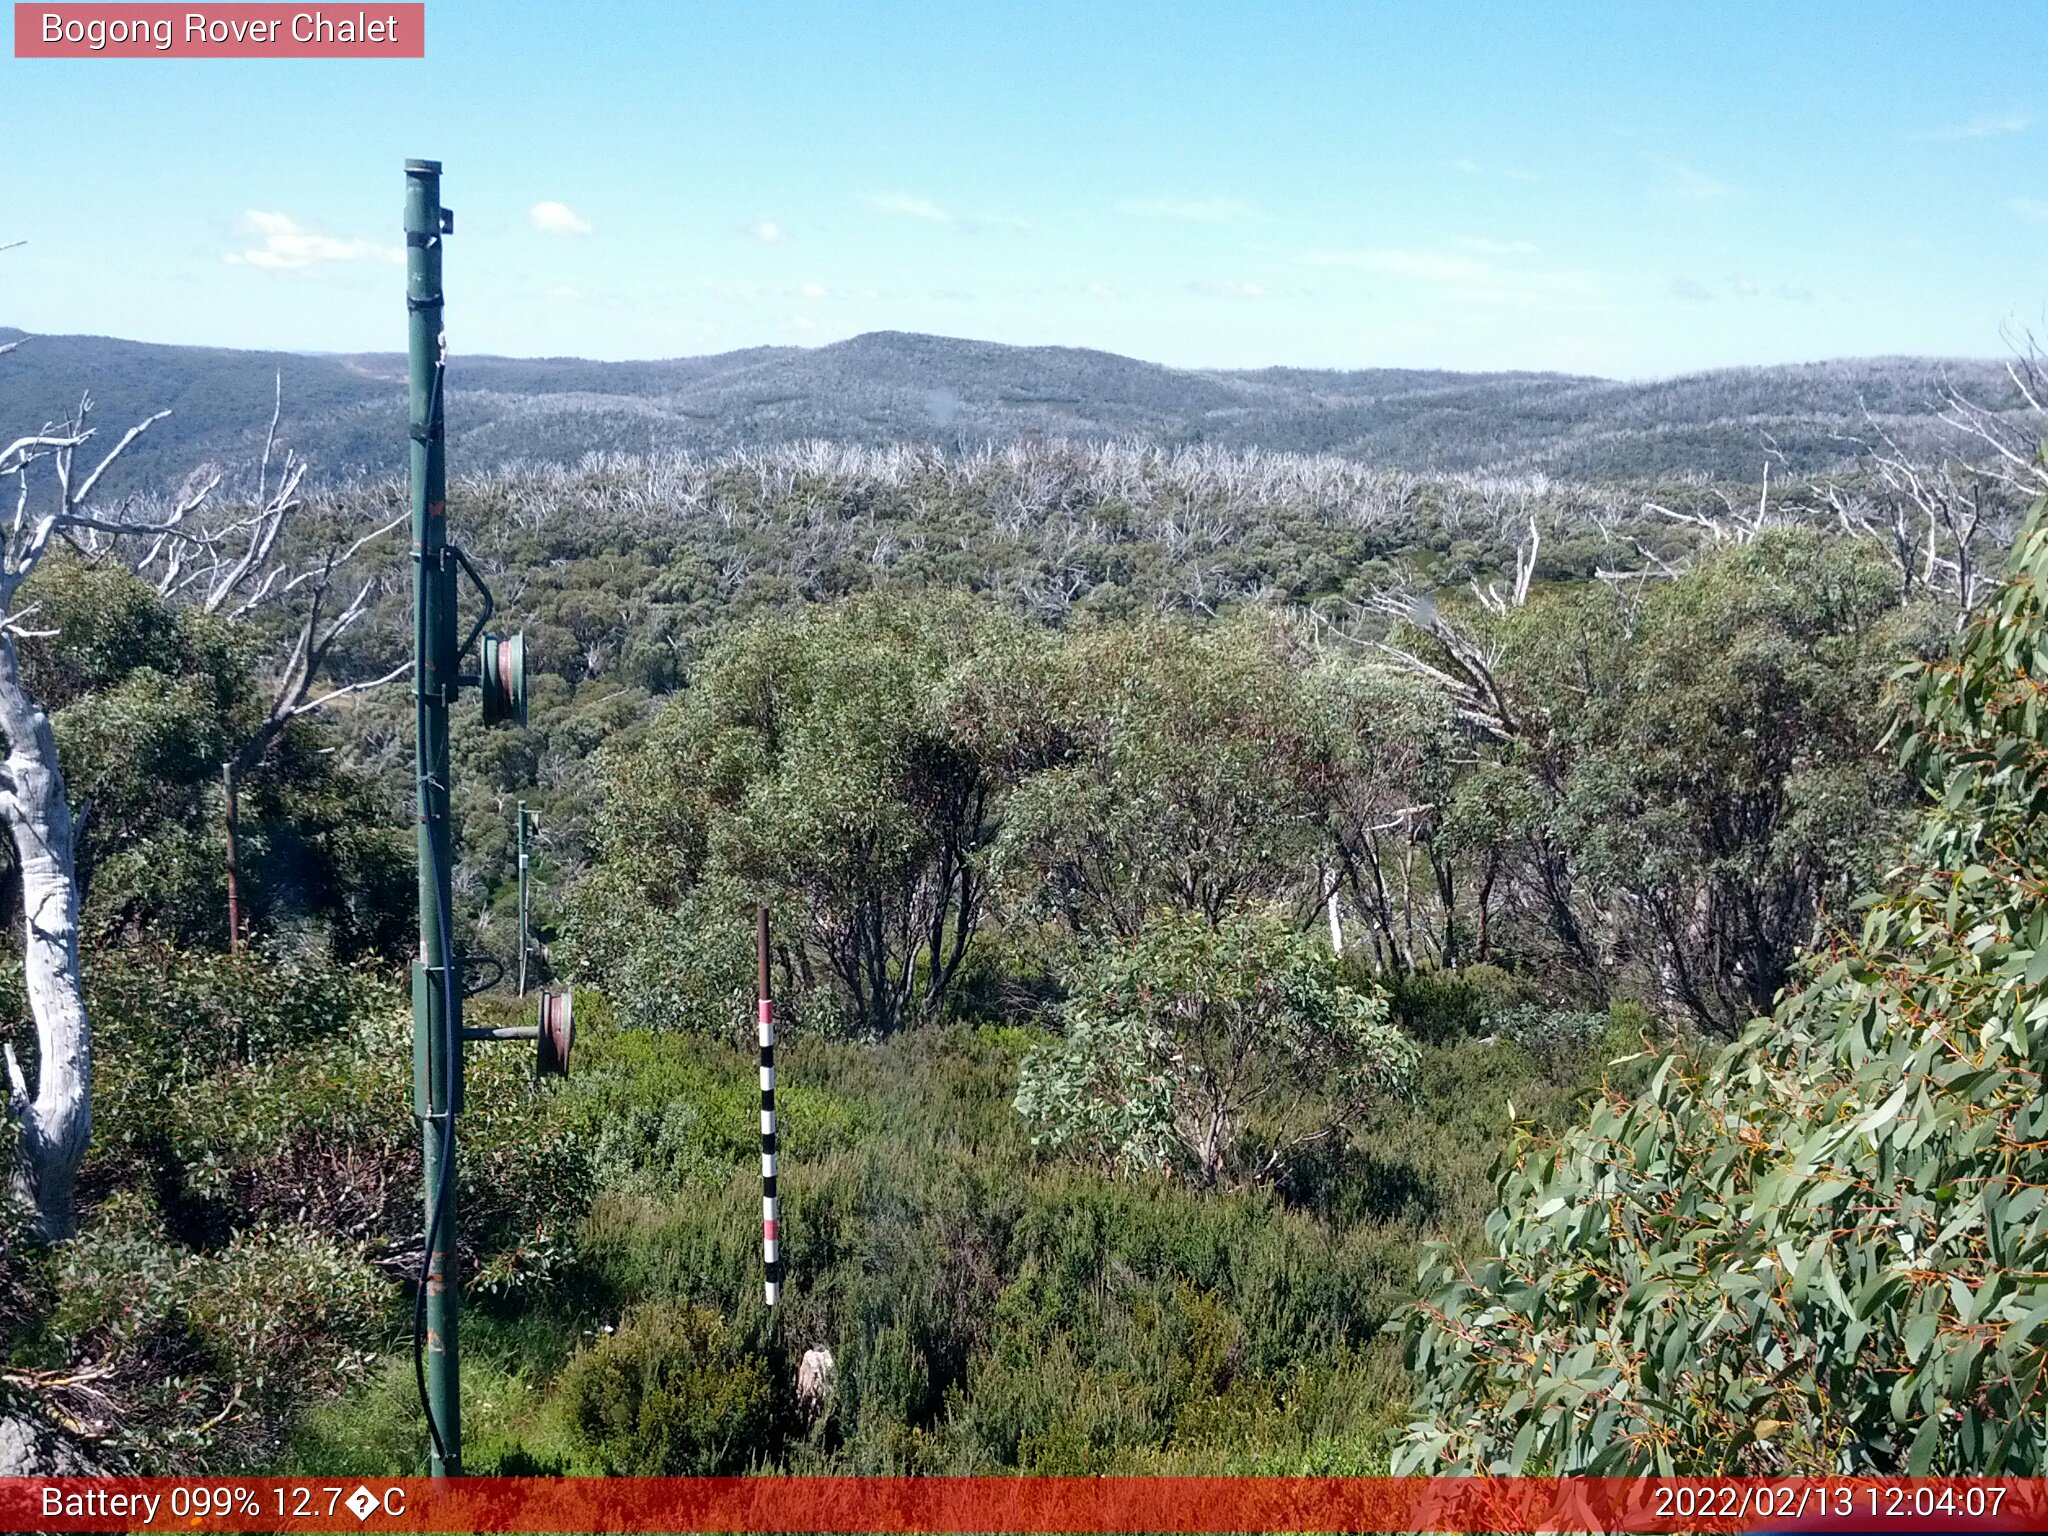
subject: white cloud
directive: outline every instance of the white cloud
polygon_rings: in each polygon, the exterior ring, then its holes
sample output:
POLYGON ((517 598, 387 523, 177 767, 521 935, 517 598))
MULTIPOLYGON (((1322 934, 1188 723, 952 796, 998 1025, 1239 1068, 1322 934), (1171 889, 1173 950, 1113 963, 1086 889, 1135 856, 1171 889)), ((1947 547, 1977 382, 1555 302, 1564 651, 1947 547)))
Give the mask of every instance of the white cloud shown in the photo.
POLYGON ((947 227, 969 236, 993 233, 1019 232, 1030 229, 1028 222, 1019 218, 996 215, 958 215, 928 198, 906 193, 869 194, 862 200, 873 210, 895 216, 947 227))
POLYGON ((903 193, 869 195, 865 200, 870 207, 878 211, 935 223, 948 224, 955 222, 953 215, 935 203, 925 198, 903 193))
POLYGON ((1119 205, 1120 211, 1134 216, 1197 222, 1222 222, 1246 218, 1253 213, 1252 205, 1242 199, 1231 197, 1196 198, 1180 197, 1151 197, 1126 201, 1119 205))
POLYGON ((1199 282, 1188 284, 1191 290, 1204 296, 1251 300, 1267 297, 1268 291, 1265 286, 1255 281, 1240 280, 1220 282, 1199 282))
POLYGON ((1642 158, 1645 164, 1660 173, 1662 180, 1660 191, 1663 196, 1681 201, 1700 202, 1717 200, 1731 195, 1734 189, 1727 183, 1680 161, 1646 153, 1642 158))
POLYGON ((754 239, 763 243, 772 244, 784 243, 789 237, 787 230, 777 220, 764 218, 757 221, 748 227, 746 232, 754 239))
POLYGON ((1478 256, 1427 250, 1381 248, 1377 249, 1309 252, 1300 258, 1303 265, 1361 270, 1439 290, 1465 300, 1496 303, 1554 299, 1584 299, 1596 296, 1597 285, 1588 274, 1565 271, 1536 271, 1521 267, 1506 267, 1478 256))
POLYGON ((1539 180, 1538 176, 1528 171, 1510 168, 1483 165, 1468 158, 1459 158, 1450 162, 1450 168, 1461 174, 1474 177, 1494 177, 1522 183, 1533 183, 1539 180))
POLYGON ((303 270, 325 263, 363 263, 404 264, 404 249, 365 239, 346 240, 306 229, 289 216, 279 213, 250 210, 243 215, 243 233, 256 236, 259 243, 225 255, 226 262, 272 270, 303 270))
POLYGON ((1452 242, 1461 248, 1484 255, 1501 256, 1537 254, 1538 247, 1527 241, 1503 241, 1477 237, 1462 237, 1452 242))
POLYGON ((2048 224, 2048 200, 2024 197, 2016 197, 2008 200, 2006 205, 2008 210, 2032 222, 2044 224, 2048 224))
POLYGON ((2015 112, 1997 114, 1980 114, 1961 124, 1907 135, 1909 141, 1932 143, 1952 142, 2015 135, 2026 131, 2033 121, 2031 115, 2015 112))
POLYGON ((1084 291, 1092 297, 1104 299, 1113 299, 1118 297, 1117 290, 1110 285, 1099 281, 1091 281, 1085 285, 1084 291))
POLYGON ((558 201, 542 201, 532 206, 527 216, 533 228, 544 233, 571 236, 589 236, 593 231, 588 221, 577 214, 565 204, 558 201))
POLYGON ((825 285, 812 281, 807 281, 800 286, 799 291, 800 296, 807 299, 821 299, 827 297, 829 292, 825 285))
POLYGON ((1688 276, 1675 276, 1666 281, 1663 289, 1668 296, 1692 303, 1708 303, 1724 297, 1745 301, 1754 301, 1769 298, 1785 302, 1808 304, 1815 302, 1816 295, 1809 289, 1791 284, 1779 284, 1767 289, 1763 282, 1744 274, 1736 273, 1717 284, 1709 284, 1688 276))

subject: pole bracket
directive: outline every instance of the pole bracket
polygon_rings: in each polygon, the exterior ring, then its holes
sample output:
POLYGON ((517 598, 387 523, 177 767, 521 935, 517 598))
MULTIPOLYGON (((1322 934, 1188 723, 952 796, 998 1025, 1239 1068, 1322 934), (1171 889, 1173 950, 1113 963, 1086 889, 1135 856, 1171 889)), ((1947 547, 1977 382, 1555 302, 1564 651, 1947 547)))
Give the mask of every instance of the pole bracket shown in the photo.
POLYGON ((495 612, 495 602, 489 586, 459 545, 449 542, 442 546, 447 556, 452 558, 461 572, 466 576, 481 598, 482 610, 470 631, 457 648, 455 655, 459 658, 467 654, 474 645, 495 612))

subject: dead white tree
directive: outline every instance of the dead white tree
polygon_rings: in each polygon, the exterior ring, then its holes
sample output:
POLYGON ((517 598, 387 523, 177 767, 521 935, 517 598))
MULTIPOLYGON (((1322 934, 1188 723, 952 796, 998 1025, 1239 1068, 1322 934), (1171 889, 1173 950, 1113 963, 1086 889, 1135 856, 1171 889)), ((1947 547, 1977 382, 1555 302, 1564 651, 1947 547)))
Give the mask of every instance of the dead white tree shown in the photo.
POLYGON ((1995 410, 1971 399, 1951 382, 1942 397, 1939 415, 1960 449, 1933 462, 1910 453, 1879 418, 1867 412, 1868 437, 1853 439, 1864 452, 1862 483, 1822 482, 1813 488, 1816 501, 1848 534, 1872 540, 1888 551, 1907 594, 1923 593, 1955 606, 1959 625, 1999 583, 1998 565, 2026 503, 2048 492, 2048 468, 2039 449, 2048 410, 2044 410, 2041 359, 2030 341, 2006 369, 2024 407, 2016 411, 1995 410))
POLYGON ((1540 549, 1541 535, 1535 515, 1531 514, 1528 520, 1529 538, 1517 547, 1515 579, 1511 590, 1504 595, 1492 581, 1482 590, 1476 579, 1470 583, 1471 589, 1483 608, 1496 616, 1505 616, 1509 611, 1522 607, 1527 601, 1540 549))
POLYGON ((70 1235, 77 1170, 90 1140, 92 1066, 90 1029, 81 979, 74 846, 81 823, 69 806, 50 721, 21 679, 16 639, 38 633, 30 627, 35 604, 17 606, 20 589, 58 538, 164 531, 194 510, 182 499, 155 523, 136 529, 98 518, 91 510, 95 493, 108 469, 161 414, 135 425, 87 474, 77 474, 76 453, 93 435, 84 422, 91 402, 84 399, 71 422, 16 439, 0 450, 0 482, 14 481, 13 513, 0 546, 0 732, 7 751, 0 769, 0 810, 21 872, 24 982, 37 1036, 36 1081, 33 1089, 11 1044, 4 1050, 9 1116, 17 1125, 11 1190, 35 1210, 37 1231, 49 1239, 70 1235), (31 504, 31 467, 46 460, 54 468, 54 494, 41 504, 31 504))
MULTIPOLYGON (((1864 434, 1838 438, 1858 453, 1854 469, 1786 490, 1773 502, 1769 458, 1755 506, 1740 505, 1725 489, 1710 489, 1721 511, 1680 509, 1646 501, 1641 510, 1695 531, 1698 551, 1749 543, 1768 530, 1787 526, 1828 527, 1883 548, 1907 597, 1925 596, 1953 608, 1959 627, 1999 582, 1999 565, 2026 503, 2048 492, 2048 466, 2039 447, 2048 426, 2048 382, 2040 355, 2030 339, 2006 369, 2021 404, 2017 409, 1993 409, 1949 384, 1936 402, 1936 413, 1956 447, 1938 456, 1902 444, 1885 419, 1866 409, 1864 434)), ((1682 575, 1694 564, 1691 553, 1668 560, 1636 538, 1631 541, 1642 563, 1634 569, 1599 569, 1595 576, 1618 589, 1682 575)))
MULTIPOLYGON (((1389 622, 1394 640, 1372 642, 1370 648, 1402 669, 1440 686, 1462 720, 1491 741, 1506 743, 1521 733, 1514 708, 1496 674, 1500 659, 1498 641, 1468 628, 1441 612, 1434 594, 1396 586, 1371 595, 1358 610, 1389 622), (1402 641, 1403 631, 1433 645, 1402 641)), ((1525 597, 1527 584, 1517 582, 1525 597)))
POLYGON ((288 448, 278 460, 281 377, 255 483, 246 500, 223 503, 215 497, 223 479, 218 472, 206 472, 179 498, 183 513, 150 528, 148 541, 126 540, 90 528, 79 542, 89 555, 132 550, 128 565, 169 601, 237 621, 262 610, 291 612, 290 638, 268 672, 266 714, 228 763, 236 778, 257 766, 292 721, 350 696, 387 685, 410 672, 409 660, 379 675, 315 692, 338 643, 368 615, 379 577, 358 572, 357 559, 408 520, 405 510, 354 537, 344 534, 314 551, 290 537, 306 506, 301 491, 308 465, 288 448))
POLYGON ((294 567, 277 559, 289 520, 299 509, 303 466, 287 453, 283 477, 271 483, 274 417, 252 508, 216 507, 219 474, 198 475, 178 496, 148 507, 101 508, 99 491, 111 466, 167 412, 155 413, 132 427, 87 471, 78 456, 95 437, 87 396, 69 420, 0 447, 0 486, 11 486, 13 511, 0 542, 0 731, 7 753, 0 765, 0 811, 22 875, 24 983, 37 1037, 34 1086, 11 1045, 4 1050, 9 1116, 17 1126, 11 1189, 32 1206, 40 1234, 57 1239, 73 1230, 75 1179, 91 1135, 92 1042, 81 974, 75 849, 83 821, 69 805, 50 721, 21 677, 16 639, 41 633, 32 627, 36 605, 19 603, 21 590, 56 542, 64 542, 88 558, 122 558, 165 596, 232 617, 247 616, 256 606, 295 598, 303 602, 296 640, 271 682, 271 709, 236 761, 256 762, 292 718, 402 675, 407 668, 314 695, 317 677, 338 639, 366 613, 374 581, 364 581, 336 612, 329 597, 336 577, 362 549, 391 530, 402 518, 294 567))
POLYGON ((1815 498, 1844 532, 1883 546, 1896 567, 1905 595, 1923 594, 1954 603, 1959 625, 1998 582, 1996 567, 1987 572, 1980 563, 1986 528, 2002 509, 2002 485, 1992 476, 1959 462, 1920 463, 1907 456, 1885 435, 1882 446, 1865 460, 1875 483, 1860 487, 1830 480, 1813 486, 1815 498))

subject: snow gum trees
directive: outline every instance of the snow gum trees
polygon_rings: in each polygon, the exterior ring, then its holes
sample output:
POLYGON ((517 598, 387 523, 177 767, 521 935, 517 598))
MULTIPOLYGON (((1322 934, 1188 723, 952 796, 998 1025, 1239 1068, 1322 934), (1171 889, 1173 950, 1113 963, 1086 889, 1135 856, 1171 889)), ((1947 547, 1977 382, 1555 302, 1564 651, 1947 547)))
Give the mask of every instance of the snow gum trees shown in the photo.
POLYGON ((2040 1467, 2045 1449, 2039 1395, 2048 1371, 2048 1117, 2038 1088, 2048 1050, 2048 910, 2039 873, 2048 856, 2048 732, 2041 706, 2048 653, 2048 515, 2039 504, 2018 538, 2004 586, 1972 615, 1955 655, 1920 666, 1900 757, 1924 797, 1912 849, 1862 906, 1860 923, 1807 960, 1798 986, 1709 1065, 1668 1058, 1642 1095, 1597 1104, 1587 1124, 1551 1144, 1527 1143, 1503 1181, 1482 1253, 1468 1260, 1438 1246, 1423 1268, 1424 1299, 1408 1315, 1410 1362, 1423 1386, 1396 1472, 1452 1467, 1508 1473, 1996 1474, 2040 1467))
POLYGON ((0 445, 0 485, 9 491, 0 536, 0 804, 21 885, 23 978, 36 1038, 33 1075, 10 1045, 5 1054, 9 1116, 17 1123, 10 1186, 33 1209, 38 1233, 59 1238, 73 1230, 76 1175, 91 1138, 92 1040, 81 971, 78 842, 88 814, 71 805, 51 717, 25 680, 20 642, 49 638, 33 579, 55 552, 126 570, 164 601, 231 623, 263 610, 290 614, 296 629, 269 668, 267 703, 229 757, 230 773, 255 767, 299 717, 396 676, 396 672, 318 691, 338 641, 364 617, 376 577, 360 577, 351 599, 330 601, 358 556, 394 524, 331 541, 322 553, 292 538, 305 468, 290 452, 278 453, 275 413, 259 465, 240 496, 221 498, 223 474, 207 471, 191 476, 176 497, 137 501, 105 495, 106 476, 129 447, 167 412, 144 419, 95 457, 88 397, 67 420, 0 445))
POLYGON ((1194 912, 1166 909, 1133 938, 1107 944, 1074 979, 1063 1039, 1026 1057, 1016 1102, 1038 1140, 1089 1154, 1107 1165, 1178 1170, 1205 1187, 1233 1187, 1270 1181, 1293 1154, 1338 1134, 1376 1101, 1403 1089, 1417 1059, 1414 1045, 1389 1023, 1385 997, 1344 981, 1325 948, 1269 913, 1233 911, 1213 926, 1194 912))

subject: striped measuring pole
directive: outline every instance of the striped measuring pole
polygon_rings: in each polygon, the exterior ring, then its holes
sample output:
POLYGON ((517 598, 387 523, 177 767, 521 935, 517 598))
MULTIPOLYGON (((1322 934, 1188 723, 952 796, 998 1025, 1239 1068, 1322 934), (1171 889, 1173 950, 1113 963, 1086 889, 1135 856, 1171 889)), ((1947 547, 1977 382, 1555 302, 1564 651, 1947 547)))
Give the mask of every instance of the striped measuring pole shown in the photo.
POLYGON ((758 1004, 757 1015, 761 1095, 762 1169, 762 1221, 765 1297, 768 1307, 777 1305, 782 1274, 779 1238, 779 1201, 777 1191, 778 1152, 775 1101, 775 1026, 770 986, 769 909, 764 905, 757 909, 758 1004))

